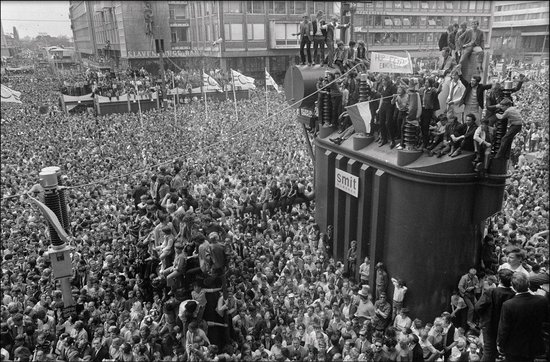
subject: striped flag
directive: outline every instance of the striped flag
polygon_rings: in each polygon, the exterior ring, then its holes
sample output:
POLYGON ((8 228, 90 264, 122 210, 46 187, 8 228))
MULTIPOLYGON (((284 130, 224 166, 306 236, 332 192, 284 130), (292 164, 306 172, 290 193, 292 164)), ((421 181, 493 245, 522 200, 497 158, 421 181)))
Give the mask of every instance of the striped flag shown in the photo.
POLYGON ((351 106, 346 107, 347 112, 351 119, 354 128, 356 133, 370 133, 371 114, 370 107, 370 101, 363 102, 357 103, 351 106))
POLYGON ((33 202, 38 206, 43 215, 52 226, 53 226, 61 240, 69 245, 68 237, 59 220, 53 211, 47 206, 41 202, 29 195, 28 195, 33 202))
POLYGON ((203 87, 205 91, 210 90, 214 90, 221 91, 222 89, 220 85, 218 84, 216 80, 207 74, 203 72, 203 87))
POLYGON ((255 80, 254 78, 246 76, 242 74, 241 73, 231 69, 231 73, 234 85, 237 89, 247 90, 250 89, 255 89, 256 87, 254 84, 255 80))
POLYGON ((271 76, 266 69, 265 72, 266 84, 269 85, 273 86, 275 90, 279 93, 283 92, 280 89, 279 91, 279 87, 271 76))
POLYGON ((14 103, 22 104, 21 99, 20 101, 21 92, 16 91, 11 89, 3 84, 1 86, 1 102, 14 103))

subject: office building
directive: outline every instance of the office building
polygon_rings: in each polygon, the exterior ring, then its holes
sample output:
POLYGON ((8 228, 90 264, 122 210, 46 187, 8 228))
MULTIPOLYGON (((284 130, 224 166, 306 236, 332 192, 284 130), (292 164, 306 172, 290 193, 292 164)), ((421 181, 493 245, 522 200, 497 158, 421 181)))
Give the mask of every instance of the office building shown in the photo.
POLYGON ((516 60, 521 62, 537 64, 544 60, 548 61, 549 55, 549 41, 548 37, 549 33, 549 14, 550 6, 547 1, 496 1, 494 4, 494 15, 492 39, 493 58, 499 60, 504 60, 508 62, 516 60))
POLYGON ((216 69, 239 69, 247 74, 263 79, 264 67, 268 69, 276 79, 281 80, 292 59, 297 56, 299 47, 298 36, 291 35, 298 32, 298 26, 304 13, 314 14, 321 9, 328 15, 340 13, 340 2, 286 1, 70 1, 70 15, 76 48, 85 64, 99 67, 107 65, 121 69, 128 67, 138 68, 142 67, 154 71, 158 69, 155 39, 164 39, 165 65, 173 69, 177 67, 216 69))
POLYGON ((492 1, 441 1, 365 1, 353 3, 350 9, 352 26, 352 37, 357 40, 362 39, 369 46, 369 50, 403 56, 407 50, 413 58, 436 58, 440 55, 438 43, 440 37, 450 24, 468 22, 475 19, 479 21, 479 27, 484 33, 486 49, 490 44, 490 35, 492 11, 492 1))

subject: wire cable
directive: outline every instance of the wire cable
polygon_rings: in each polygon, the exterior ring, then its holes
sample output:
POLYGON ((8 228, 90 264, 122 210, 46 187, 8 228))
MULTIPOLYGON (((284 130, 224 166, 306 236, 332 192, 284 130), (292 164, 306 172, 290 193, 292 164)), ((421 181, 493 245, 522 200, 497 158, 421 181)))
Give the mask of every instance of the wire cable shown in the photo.
MULTIPOLYGON (((305 99, 314 95, 323 90, 344 77, 361 64, 357 64, 332 81, 308 95, 302 98, 264 119, 261 119, 261 122, 258 122, 231 135, 227 136, 227 138, 213 143, 204 147, 209 148, 221 145, 226 142, 237 136, 263 124, 271 119, 301 103, 305 99)), ((174 161, 171 160, 148 166, 131 172, 115 176, 103 178, 103 179, 73 186, 66 186, 67 190, 91 186, 130 176, 158 167, 169 164, 174 161)), ((28 192, 2 197, 3 200, 19 197, 27 195, 28 192)), ((197 148, 186 153, 185 156, 188 157, 201 150, 197 148)), ((178 153, 170 158, 178 157, 178 153)))

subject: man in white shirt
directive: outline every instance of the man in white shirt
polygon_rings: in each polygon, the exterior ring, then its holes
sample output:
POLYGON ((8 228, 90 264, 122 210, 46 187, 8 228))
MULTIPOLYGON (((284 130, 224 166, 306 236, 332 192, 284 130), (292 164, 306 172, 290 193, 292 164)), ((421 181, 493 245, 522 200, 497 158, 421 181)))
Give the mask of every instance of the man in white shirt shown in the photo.
POLYGON ((450 88, 449 94, 447 98, 447 116, 449 119, 453 115, 455 115, 460 123, 464 122, 463 121, 464 106, 462 100, 465 91, 465 87, 462 83, 459 75, 456 70, 451 73, 451 79, 450 88))
POLYGON ((514 272, 519 272, 525 274, 529 278, 529 271, 522 266, 522 262, 524 258, 524 254, 520 249, 515 249, 508 253, 507 258, 507 262, 501 265, 498 270, 504 269, 508 269, 514 272))

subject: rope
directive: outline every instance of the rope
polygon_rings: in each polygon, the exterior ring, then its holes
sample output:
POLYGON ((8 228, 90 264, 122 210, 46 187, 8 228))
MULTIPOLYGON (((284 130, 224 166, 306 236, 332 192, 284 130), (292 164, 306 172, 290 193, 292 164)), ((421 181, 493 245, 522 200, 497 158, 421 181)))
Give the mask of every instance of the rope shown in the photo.
MULTIPOLYGON (((238 135, 246 132, 264 124, 267 121, 271 119, 301 103, 305 99, 316 94, 334 83, 344 77, 361 64, 357 64, 329 83, 313 92, 313 93, 295 102, 266 118, 249 127, 235 133, 222 140, 213 143, 205 147, 209 148, 221 145, 238 135)), ((93 181, 88 183, 66 187, 67 190, 72 189, 95 185, 140 173, 148 170, 154 168, 169 164, 173 161, 166 161, 154 165, 150 165, 146 167, 124 174, 101 179, 102 180, 93 181)), ((3 200, 19 197, 26 195, 28 192, 2 197, 3 200)), ((185 154, 188 157, 201 149, 196 149, 185 154)), ((178 154, 176 154, 170 158, 175 158, 178 154)))

